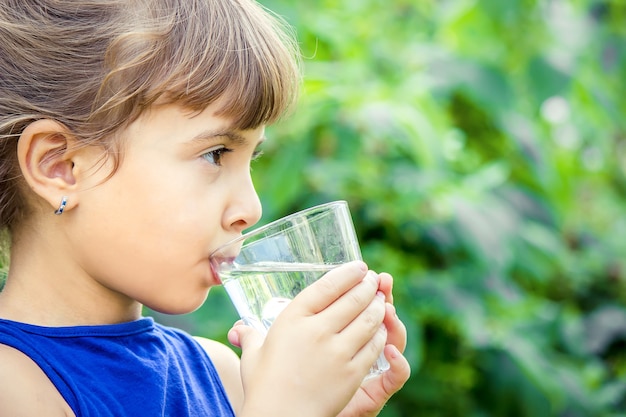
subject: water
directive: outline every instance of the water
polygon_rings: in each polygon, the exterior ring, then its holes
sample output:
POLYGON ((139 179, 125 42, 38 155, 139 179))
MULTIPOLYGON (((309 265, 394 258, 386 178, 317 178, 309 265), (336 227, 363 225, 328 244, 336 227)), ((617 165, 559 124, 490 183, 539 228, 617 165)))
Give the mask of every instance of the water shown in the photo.
POLYGON ((265 333, 277 316, 302 289, 314 282, 327 272, 334 268, 335 265, 267 262, 262 262, 257 264, 247 265, 241 265, 234 269, 227 271, 219 271, 222 282, 241 318, 248 324, 265 333))
MULTIPOLYGON (((221 270, 219 274, 223 284, 240 316, 245 323, 265 334, 280 313, 302 289, 314 282, 327 272, 336 267, 335 265, 296 263, 261 262, 256 264, 246 265, 239 265, 230 270, 221 270)), ((368 378, 381 373, 388 369, 389 365, 382 353, 370 371, 368 378)))

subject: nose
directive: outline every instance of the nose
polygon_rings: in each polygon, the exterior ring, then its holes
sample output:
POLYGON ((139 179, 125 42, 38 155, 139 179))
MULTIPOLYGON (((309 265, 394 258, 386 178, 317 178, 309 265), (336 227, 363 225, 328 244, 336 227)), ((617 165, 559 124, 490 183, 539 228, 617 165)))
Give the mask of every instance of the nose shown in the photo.
POLYGON ((231 202, 227 208, 224 215, 224 226, 226 230, 233 230, 239 233, 255 224, 260 220, 262 213, 262 208, 260 200, 249 173, 248 173, 244 182, 232 187, 230 191, 231 198, 231 202))

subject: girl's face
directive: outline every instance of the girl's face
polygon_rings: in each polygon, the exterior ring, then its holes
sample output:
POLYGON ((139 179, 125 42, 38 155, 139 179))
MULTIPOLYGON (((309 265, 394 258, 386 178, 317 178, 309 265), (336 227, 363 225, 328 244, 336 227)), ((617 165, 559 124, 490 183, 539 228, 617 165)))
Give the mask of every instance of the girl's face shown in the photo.
POLYGON ((264 128, 244 131, 234 130, 228 120, 214 115, 215 106, 211 106, 201 113, 194 115, 175 105, 156 106, 147 112, 122 133, 125 144, 120 167, 110 179, 106 179, 111 160, 88 176, 70 221, 69 238, 81 271, 121 299, 130 298, 158 311, 169 313, 184 313, 194 310, 204 301, 210 287, 218 284, 211 271, 209 257, 212 251, 258 221, 261 215, 261 206, 250 177, 250 163, 263 139, 264 128))

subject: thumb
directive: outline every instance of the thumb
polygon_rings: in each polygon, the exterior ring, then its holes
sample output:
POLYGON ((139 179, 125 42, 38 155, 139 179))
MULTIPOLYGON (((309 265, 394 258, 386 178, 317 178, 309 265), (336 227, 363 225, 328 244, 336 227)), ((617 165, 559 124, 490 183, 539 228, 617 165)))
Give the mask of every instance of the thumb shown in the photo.
POLYGON ((245 350, 251 348, 260 347, 263 343, 264 337, 256 330, 240 321, 237 321, 228 332, 228 340, 232 345, 245 350))
POLYGON ((410 376, 410 372, 411 372, 409 363, 396 346, 390 344, 384 347, 385 356, 390 364, 390 369, 382 374, 383 390, 387 399, 390 397, 396 392, 401 389, 410 376))

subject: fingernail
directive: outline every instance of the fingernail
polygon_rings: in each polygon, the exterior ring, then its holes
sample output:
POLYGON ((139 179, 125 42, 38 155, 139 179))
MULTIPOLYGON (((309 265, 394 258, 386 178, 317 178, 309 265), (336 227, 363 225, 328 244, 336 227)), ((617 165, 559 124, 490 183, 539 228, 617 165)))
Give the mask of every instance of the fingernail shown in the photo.
POLYGON ((364 272, 368 271, 368 267, 364 262, 360 261, 358 262, 359 268, 362 272, 364 272))
POLYGON ((385 294, 381 291, 377 291, 376 296, 377 297, 382 300, 384 301, 385 299, 385 294))

